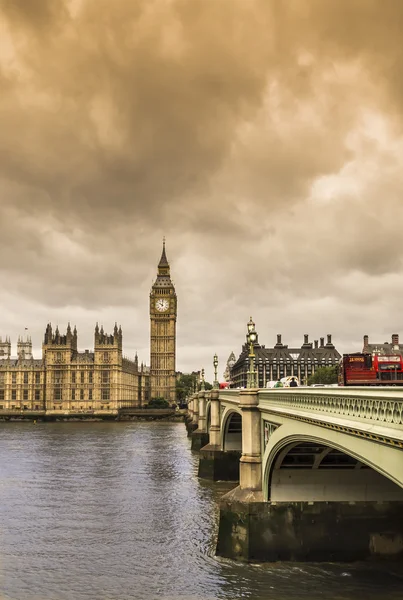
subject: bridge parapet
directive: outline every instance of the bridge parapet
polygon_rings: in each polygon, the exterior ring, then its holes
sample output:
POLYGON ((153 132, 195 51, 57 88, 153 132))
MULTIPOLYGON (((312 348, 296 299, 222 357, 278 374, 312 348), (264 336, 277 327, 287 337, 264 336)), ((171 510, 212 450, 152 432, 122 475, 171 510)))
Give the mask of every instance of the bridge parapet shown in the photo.
POLYGON ((301 388, 297 390, 284 389, 259 391, 259 407, 262 413, 276 413, 285 415, 291 418, 319 425, 323 427, 334 429, 403 448, 403 390, 391 388, 386 389, 350 388, 325 388, 317 389, 301 388))
POLYGON ((303 388, 297 389, 259 390, 259 399, 263 409, 267 403, 287 407, 333 415, 337 415, 366 422, 370 421, 401 429, 403 422, 403 391, 390 388, 386 389, 350 388, 335 388, 315 389, 303 388))

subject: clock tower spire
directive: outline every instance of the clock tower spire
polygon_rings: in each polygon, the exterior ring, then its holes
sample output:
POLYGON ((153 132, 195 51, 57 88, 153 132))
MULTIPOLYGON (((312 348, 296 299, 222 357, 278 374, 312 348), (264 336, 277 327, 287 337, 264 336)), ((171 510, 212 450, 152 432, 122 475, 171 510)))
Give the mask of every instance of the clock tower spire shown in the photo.
POLYGON ((165 245, 165 236, 163 239, 163 248, 161 257, 158 266, 158 275, 170 275, 170 269, 168 261, 166 256, 165 245))
POLYGON ((176 334, 177 300, 175 289, 170 277, 170 267, 166 255, 164 238, 162 252, 157 271, 157 277, 151 289, 150 296, 150 352, 151 398, 162 397, 168 400, 170 404, 174 403, 176 398, 175 384, 176 380, 176 334))

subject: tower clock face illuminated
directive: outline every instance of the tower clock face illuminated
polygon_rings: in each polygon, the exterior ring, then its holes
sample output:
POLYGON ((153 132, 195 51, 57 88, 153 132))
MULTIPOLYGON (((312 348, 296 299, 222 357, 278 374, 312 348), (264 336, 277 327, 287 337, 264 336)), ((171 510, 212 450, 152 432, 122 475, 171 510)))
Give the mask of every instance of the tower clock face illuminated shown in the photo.
POLYGON ((155 305, 156 310, 160 312, 164 312, 168 310, 169 306, 169 302, 168 300, 163 298, 160 298, 156 300, 155 305))

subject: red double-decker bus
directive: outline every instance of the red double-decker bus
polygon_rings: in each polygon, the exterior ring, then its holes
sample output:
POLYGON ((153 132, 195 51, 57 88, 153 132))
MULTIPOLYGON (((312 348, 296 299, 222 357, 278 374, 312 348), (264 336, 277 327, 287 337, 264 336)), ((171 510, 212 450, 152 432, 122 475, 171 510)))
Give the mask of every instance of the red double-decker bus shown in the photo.
POLYGON ((387 355, 381 356, 362 353, 356 353, 354 354, 344 354, 340 362, 339 371, 338 384, 344 386, 359 385, 363 386, 370 385, 403 385, 403 359, 401 355, 387 355))

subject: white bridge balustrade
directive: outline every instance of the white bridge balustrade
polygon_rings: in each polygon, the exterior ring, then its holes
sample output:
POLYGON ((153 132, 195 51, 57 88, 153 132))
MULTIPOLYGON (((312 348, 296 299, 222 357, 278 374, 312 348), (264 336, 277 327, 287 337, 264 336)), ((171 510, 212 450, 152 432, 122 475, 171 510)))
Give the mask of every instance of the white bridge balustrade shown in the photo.
POLYGON ((374 554, 403 554, 403 544, 403 390, 399 388, 364 387, 302 388, 214 390, 193 396, 190 402, 190 414, 199 415, 199 407, 202 402, 199 438, 209 440, 200 452, 199 476, 214 479, 239 480, 239 486, 224 497, 221 503, 220 527, 217 552, 225 556, 271 560, 287 559, 332 560, 357 559, 374 554))

